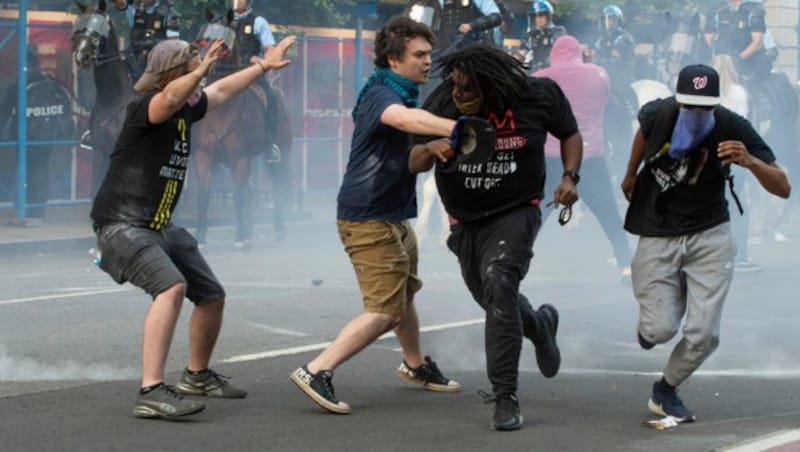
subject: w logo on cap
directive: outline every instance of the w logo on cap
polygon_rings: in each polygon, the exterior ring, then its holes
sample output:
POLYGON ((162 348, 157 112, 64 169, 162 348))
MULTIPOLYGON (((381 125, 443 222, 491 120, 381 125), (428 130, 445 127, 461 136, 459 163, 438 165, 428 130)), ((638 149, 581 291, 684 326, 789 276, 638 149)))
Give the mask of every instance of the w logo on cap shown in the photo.
POLYGON ((699 90, 705 88, 707 84, 708 86, 708 77, 704 76, 700 77, 696 77, 692 79, 692 83, 694 83, 694 89, 699 90))
POLYGON ((713 68, 700 64, 683 67, 679 74, 676 89, 676 101, 684 105, 711 106, 719 104, 720 100, 719 75, 713 68))
POLYGON ((705 88, 707 86, 708 82, 708 78, 705 76, 698 76, 700 77, 695 77, 693 80, 694 89, 697 90, 701 90, 705 88))

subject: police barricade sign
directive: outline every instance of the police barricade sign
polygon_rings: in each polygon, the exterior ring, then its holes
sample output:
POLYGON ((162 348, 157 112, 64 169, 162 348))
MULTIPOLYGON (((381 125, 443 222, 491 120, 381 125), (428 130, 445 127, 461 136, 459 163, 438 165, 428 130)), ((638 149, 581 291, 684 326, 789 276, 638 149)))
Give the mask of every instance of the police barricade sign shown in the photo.
POLYGON ((69 91, 63 83, 53 77, 46 77, 31 83, 27 86, 27 104, 26 108, 27 128, 27 139, 32 141, 47 140, 74 140, 74 127, 72 111, 72 99, 69 91))
MULTIPOLYGON (((26 213, 30 216, 41 218, 44 204, 50 199, 72 199, 74 179, 72 152, 58 152, 72 148, 71 141, 75 139, 75 130, 72 111, 72 96, 67 86, 57 79, 47 76, 42 76, 26 85, 26 166, 27 170, 26 181, 27 192, 26 203, 31 207, 26 213)), ((16 87, 12 86, 4 97, 4 101, 0 109, 7 115, 1 119, 0 127, 3 140, 15 141, 19 139, 17 132, 18 121, 16 87)), ((14 192, 18 172, 12 169, 18 167, 17 154, 11 148, 0 156, 0 188, 5 188, 11 201, 17 196, 14 192)))

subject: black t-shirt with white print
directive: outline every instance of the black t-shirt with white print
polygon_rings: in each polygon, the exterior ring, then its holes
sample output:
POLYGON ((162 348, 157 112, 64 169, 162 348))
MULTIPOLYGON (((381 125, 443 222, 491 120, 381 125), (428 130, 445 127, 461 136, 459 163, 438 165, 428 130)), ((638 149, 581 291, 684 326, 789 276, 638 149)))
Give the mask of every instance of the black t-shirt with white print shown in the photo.
POLYGON ((669 237, 698 233, 730 220, 725 193, 725 184, 729 171, 716 155, 719 142, 730 140, 742 141, 751 155, 767 163, 775 162, 775 155, 746 119, 722 106, 714 107, 715 126, 711 133, 689 153, 680 159, 669 157, 667 145, 674 129, 678 112, 678 105, 674 97, 655 100, 641 107, 638 117, 645 142, 644 164, 637 175, 631 201, 626 214, 624 226, 627 231, 640 236, 669 237))
MULTIPOLYGON (((497 132, 494 154, 486 163, 475 164, 457 163, 453 160, 444 164, 437 161, 435 173, 438 190, 443 203, 449 215, 459 222, 466 222, 490 216, 522 204, 538 203, 542 199, 545 178, 544 147, 548 132, 560 139, 565 139, 579 131, 568 100, 555 82, 547 78, 530 78, 527 91, 512 109, 478 115, 494 126, 497 132)), ((428 98, 422 108, 440 116, 456 119, 461 115, 455 107, 452 98, 452 82, 446 79, 428 98)), ((428 141, 421 137, 415 137, 416 143, 428 141)))
POLYGON ((187 103, 162 124, 151 124, 147 118, 148 106, 155 92, 136 99, 128 105, 125 121, 110 158, 110 165, 92 206, 91 217, 97 227, 112 223, 124 223, 159 230, 168 224, 179 198, 186 177, 190 151, 191 124, 203 118, 207 109, 207 98, 204 92, 197 103, 191 106, 187 103))

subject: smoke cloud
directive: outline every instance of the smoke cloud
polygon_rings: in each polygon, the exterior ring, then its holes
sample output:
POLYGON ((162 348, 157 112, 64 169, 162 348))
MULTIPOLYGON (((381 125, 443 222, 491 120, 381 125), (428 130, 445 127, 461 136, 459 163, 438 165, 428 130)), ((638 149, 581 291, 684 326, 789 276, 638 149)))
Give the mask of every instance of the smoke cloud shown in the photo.
POLYGON ((139 371, 133 368, 121 368, 100 364, 85 364, 67 360, 62 362, 42 363, 30 358, 20 358, 9 355, 5 347, 0 344, 0 381, 52 381, 75 380, 95 380, 102 381, 131 379, 138 377, 139 371))

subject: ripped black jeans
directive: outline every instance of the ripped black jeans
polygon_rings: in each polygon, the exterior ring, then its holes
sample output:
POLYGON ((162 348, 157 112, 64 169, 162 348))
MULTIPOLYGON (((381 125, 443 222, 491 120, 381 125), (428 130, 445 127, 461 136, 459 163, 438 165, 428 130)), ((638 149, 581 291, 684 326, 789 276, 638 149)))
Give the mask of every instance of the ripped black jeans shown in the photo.
POLYGON ((485 334, 485 348, 488 376, 496 395, 516 394, 518 382, 518 369, 523 336, 532 339, 537 335, 535 311, 525 296, 519 293, 519 285, 527 273, 533 254, 533 245, 541 225, 541 213, 538 207, 531 205, 522 205, 484 219, 454 225, 447 246, 458 257, 463 278, 475 301, 486 311, 485 334))

